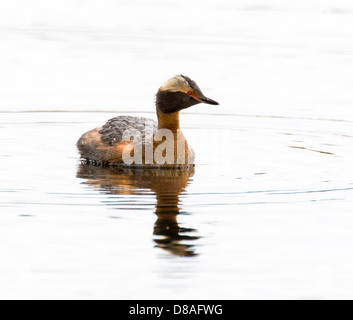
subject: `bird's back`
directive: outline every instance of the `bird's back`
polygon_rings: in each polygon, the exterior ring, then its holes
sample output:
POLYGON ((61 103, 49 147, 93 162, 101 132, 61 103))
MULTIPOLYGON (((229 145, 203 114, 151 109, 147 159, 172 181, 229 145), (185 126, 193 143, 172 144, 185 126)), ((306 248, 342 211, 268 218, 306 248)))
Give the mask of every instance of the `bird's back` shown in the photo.
POLYGON ((157 129, 157 122, 151 119, 146 118, 142 117, 122 116, 118 116, 109 120, 100 130, 99 132, 101 135, 102 142, 107 145, 112 146, 122 141, 124 137, 134 133, 137 138, 141 138, 143 140, 147 140, 152 137, 153 139, 153 135, 157 129))
POLYGON ((123 164, 122 157, 123 150, 127 145, 131 144, 130 137, 134 137, 133 141, 135 145, 138 143, 144 143, 149 141, 153 141, 153 136, 157 129, 157 122, 151 119, 141 117, 123 116, 119 116, 109 120, 104 126, 92 130, 82 135, 77 144, 81 157, 89 162, 101 165, 107 164, 123 164))

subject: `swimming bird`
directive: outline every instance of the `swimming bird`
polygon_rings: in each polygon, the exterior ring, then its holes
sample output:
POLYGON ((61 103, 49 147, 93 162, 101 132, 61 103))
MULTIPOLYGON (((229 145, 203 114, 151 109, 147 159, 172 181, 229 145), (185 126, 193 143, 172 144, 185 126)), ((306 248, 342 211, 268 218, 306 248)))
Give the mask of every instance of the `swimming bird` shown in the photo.
POLYGON ((164 83, 159 89, 156 95, 156 110, 158 122, 147 118, 127 116, 119 116, 111 119, 103 126, 92 130, 82 135, 76 144, 82 159, 86 162, 102 166, 134 166, 181 167, 194 165, 195 154, 192 148, 188 144, 180 128, 179 113, 183 110, 200 103, 215 105, 220 103, 206 97, 196 83, 185 75, 176 75, 164 83))

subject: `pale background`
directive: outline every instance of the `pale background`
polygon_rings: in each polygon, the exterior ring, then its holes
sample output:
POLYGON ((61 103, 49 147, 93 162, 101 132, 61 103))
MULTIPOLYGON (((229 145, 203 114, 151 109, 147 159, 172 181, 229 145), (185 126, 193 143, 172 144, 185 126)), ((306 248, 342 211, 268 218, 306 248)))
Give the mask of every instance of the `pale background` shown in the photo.
POLYGON ((0 298, 139 299, 279 299, 304 299, 353 298, 353 172, 353 3, 349 0, 263 0, 172 1, 66 0, 1 0, 0 10, 0 298), (196 243, 197 256, 190 258, 173 256, 154 247, 152 239, 155 199, 152 194, 121 198, 115 197, 85 185, 75 176, 78 159, 75 144, 80 134, 101 124, 114 115, 131 113, 154 117, 154 96, 161 84, 170 77, 183 72, 196 81, 207 96, 220 102, 221 106, 198 106, 184 112, 182 118, 184 132, 197 152, 196 176, 182 199, 181 225, 196 229, 200 239, 196 243))

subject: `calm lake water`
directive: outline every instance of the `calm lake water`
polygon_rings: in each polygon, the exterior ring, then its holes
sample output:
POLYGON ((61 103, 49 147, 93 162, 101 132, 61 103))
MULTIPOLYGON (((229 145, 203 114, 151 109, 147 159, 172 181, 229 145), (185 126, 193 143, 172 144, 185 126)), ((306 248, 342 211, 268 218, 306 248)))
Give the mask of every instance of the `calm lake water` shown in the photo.
POLYGON ((128 3, 116 1, 54 1, 49 5, 44 0, 30 1, 19 0, 0 6, 1 91, 0 96, 0 299, 304 299, 353 298, 353 92, 353 5, 345 1, 259 1, 175 2, 171 3, 132 1, 128 3), (104 123, 115 115, 126 114, 154 118, 154 95, 164 81, 177 73, 184 73, 195 80, 207 96, 220 102, 220 106, 198 105, 182 113, 181 122, 184 134, 196 151, 196 168, 186 171, 156 170, 114 170, 81 165, 75 145, 81 134, 104 123), (195 20, 194 10, 200 11, 195 20), (171 15, 184 19, 171 19, 171 15))

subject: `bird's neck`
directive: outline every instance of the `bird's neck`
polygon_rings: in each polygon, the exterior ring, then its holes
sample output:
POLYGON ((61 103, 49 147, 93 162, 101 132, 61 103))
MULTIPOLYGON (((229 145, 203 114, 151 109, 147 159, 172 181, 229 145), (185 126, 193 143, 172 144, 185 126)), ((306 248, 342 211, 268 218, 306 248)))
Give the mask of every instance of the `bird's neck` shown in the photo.
POLYGON ((174 131, 176 131, 181 128, 180 127, 179 115, 179 111, 172 113, 164 113, 159 110, 157 111, 158 121, 158 129, 168 129, 174 131))

